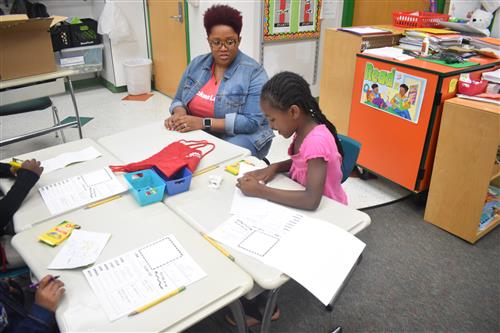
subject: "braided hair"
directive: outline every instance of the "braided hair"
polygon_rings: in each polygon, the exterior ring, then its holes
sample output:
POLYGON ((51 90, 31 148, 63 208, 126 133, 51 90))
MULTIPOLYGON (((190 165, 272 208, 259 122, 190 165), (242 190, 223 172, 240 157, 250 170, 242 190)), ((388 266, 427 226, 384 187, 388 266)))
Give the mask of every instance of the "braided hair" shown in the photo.
POLYGON ((297 105, 301 111, 308 114, 319 124, 323 124, 327 127, 334 137, 337 149, 343 158, 344 153, 338 137, 336 128, 326 117, 322 112, 316 99, 312 96, 309 85, 300 75, 292 72, 284 71, 273 76, 263 87, 261 93, 261 100, 265 100, 272 107, 284 111, 288 110, 293 105, 297 105))

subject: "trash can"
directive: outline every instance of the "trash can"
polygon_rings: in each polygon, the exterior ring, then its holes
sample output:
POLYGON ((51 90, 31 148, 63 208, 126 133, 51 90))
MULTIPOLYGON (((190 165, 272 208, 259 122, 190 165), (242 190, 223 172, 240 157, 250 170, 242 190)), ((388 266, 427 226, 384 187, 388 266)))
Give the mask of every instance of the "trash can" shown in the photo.
POLYGON ((149 59, 132 59, 130 60, 124 61, 123 66, 124 64, 125 75, 127 86, 128 93, 131 95, 139 95, 149 93, 151 89, 152 61, 149 59))

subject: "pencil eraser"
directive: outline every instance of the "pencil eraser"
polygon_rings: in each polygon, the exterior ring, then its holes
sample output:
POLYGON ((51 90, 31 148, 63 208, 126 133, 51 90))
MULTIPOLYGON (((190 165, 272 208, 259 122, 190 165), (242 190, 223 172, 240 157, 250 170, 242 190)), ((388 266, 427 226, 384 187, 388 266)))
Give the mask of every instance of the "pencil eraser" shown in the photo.
POLYGON ((211 188, 217 189, 219 188, 221 183, 223 179, 224 178, 220 175, 210 175, 208 180, 209 182, 208 186, 211 188))

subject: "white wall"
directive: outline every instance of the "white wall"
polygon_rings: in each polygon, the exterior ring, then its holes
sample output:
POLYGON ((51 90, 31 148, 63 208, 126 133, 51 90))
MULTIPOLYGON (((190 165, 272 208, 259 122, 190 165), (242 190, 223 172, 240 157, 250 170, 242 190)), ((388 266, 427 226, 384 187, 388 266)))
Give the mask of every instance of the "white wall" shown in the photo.
MULTIPOLYGON (((243 21, 241 50, 259 62, 260 55, 260 46, 262 30, 261 24, 262 16, 261 1, 207 1, 201 0, 198 7, 194 7, 190 2, 188 6, 191 59, 199 55, 210 51, 206 38, 206 33, 203 26, 203 13, 212 5, 216 3, 229 5, 242 12, 243 21)), ((269 76, 284 70, 294 71, 302 75, 311 84, 313 80, 316 42, 312 40, 302 40, 302 41, 266 43, 264 47, 264 66, 269 76)), ((341 26, 343 0, 324 0, 332 5, 335 13, 334 17, 322 19, 322 35, 325 28, 341 26)), ((310 86, 314 96, 318 96, 322 64, 323 38, 320 38, 319 63, 316 83, 310 86)))
POLYGON ((203 23, 203 14, 208 8, 215 4, 227 4, 240 11, 243 17, 243 25, 241 33, 242 39, 240 46, 240 50, 258 61, 259 59, 259 47, 260 39, 259 35, 260 5, 260 1, 226 1, 222 0, 216 1, 206 0, 201 0, 198 7, 193 6, 191 1, 188 2, 189 26, 190 50, 191 60, 197 56, 211 51, 207 42, 207 35, 203 23))

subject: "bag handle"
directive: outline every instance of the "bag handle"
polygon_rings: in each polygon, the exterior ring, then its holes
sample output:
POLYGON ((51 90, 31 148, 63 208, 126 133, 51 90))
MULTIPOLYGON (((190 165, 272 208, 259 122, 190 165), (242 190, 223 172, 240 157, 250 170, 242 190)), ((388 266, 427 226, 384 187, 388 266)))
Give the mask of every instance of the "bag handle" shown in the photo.
POLYGON ((203 152, 202 150, 202 155, 200 156, 204 157, 215 149, 215 144, 207 141, 208 140, 186 140, 182 139, 182 140, 177 141, 193 149, 198 149, 206 147, 210 147, 209 151, 203 152))

